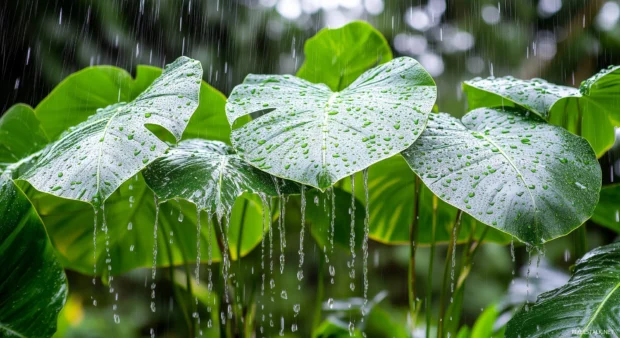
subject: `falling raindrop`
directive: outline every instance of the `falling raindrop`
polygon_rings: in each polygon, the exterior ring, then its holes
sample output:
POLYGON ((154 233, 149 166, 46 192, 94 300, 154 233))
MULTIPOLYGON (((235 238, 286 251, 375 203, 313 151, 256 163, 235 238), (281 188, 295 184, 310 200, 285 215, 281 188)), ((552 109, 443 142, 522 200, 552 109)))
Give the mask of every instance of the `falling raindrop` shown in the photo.
MULTIPOLYGON (((305 221, 306 198, 305 191, 305 185, 301 185, 301 206, 300 210, 301 216, 300 227, 301 225, 300 234, 299 257, 299 267, 298 271, 297 276, 299 283, 303 278, 303 274, 304 252, 304 243, 305 221)), ((299 284, 297 289, 301 289, 301 284, 299 284)))
POLYGON ((156 195, 154 201, 156 209, 155 212, 155 216, 153 236, 153 259, 151 275, 151 300, 150 307, 152 312, 156 312, 155 300, 155 296, 156 280, 155 282, 157 267, 157 260, 158 242, 157 235, 158 231, 159 211, 160 209, 158 200, 156 195))
POLYGON ((369 221, 370 217, 368 182, 368 169, 363 169, 363 183, 365 199, 365 207, 364 230, 364 236, 362 245, 363 257, 363 289, 364 287, 363 297, 364 299, 362 309, 362 314, 365 314, 365 308, 367 304, 368 300, 368 289, 369 285, 368 278, 368 248, 369 226, 369 221))

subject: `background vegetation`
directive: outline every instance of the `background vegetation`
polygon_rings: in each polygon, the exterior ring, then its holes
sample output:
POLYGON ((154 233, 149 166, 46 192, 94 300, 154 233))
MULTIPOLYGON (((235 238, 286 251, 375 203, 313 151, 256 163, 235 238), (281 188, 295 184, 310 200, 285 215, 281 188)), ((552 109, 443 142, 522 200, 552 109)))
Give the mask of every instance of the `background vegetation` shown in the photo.
MULTIPOLYGON (((18 101, 36 105, 67 75, 90 65, 109 64, 135 72, 138 64, 161 66, 184 54, 202 62, 204 73, 203 79, 227 95, 249 73, 296 73, 304 62, 303 43, 322 28, 339 26, 353 19, 366 19, 384 34, 395 55, 409 55, 419 60, 436 80, 439 89, 438 104, 441 110, 460 115, 466 111, 466 100, 461 93, 461 81, 476 77, 512 75, 522 78, 541 77, 559 84, 574 86, 606 66, 620 63, 620 4, 615 1, 548 0, 534 1, 391 1, 373 0, 317 2, 302 0, 220 1, 8 1, 0 5, 1 104, 3 112, 18 101)), ((114 280, 119 296, 120 323, 114 324, 114 302, 104 285, 92 285, 91 278, 76 272, 68 271, 70 295, 59 320, 59 337, 149 336, 151 328, 156 328, 157 336, 186 337, 186 320, 174 292, 174 276, 185 274, 183 269, 168 271, 173 278, 162 278, 158 287, 158 310, 154 316, 150 309, 150 292, 145 280, 151 269, 129 271, 114 280), (93 306, 92 296, 97 296, 97 306, 93 306)), ((529 297, 562 284, 568 279, 568 269, 575 261, 575 248, 570 235, 545 245, 545 255, 539 267, 523 246, 516 245, 514 260, 508 245, 483 244, 475 257, 464 297, 462 322, 472 327, 485 309, 500 313, 523 300, 525 288, 529 297), (523 280, 530 268, 530 281, 523 280)), ((387 246, 371 240, 370 245, 369 297, 384 296, 376 320, 404 327, 406 322, 408 246, 387 246)), ((274 313, 272 331, 278 333, 282 317, 287 327, 296 323, 302 335, 307 335, 314 317, 313 308, 318 290, 317 282, 322 247, 309 239, 306 243, 306 274, 301 290, 297 290, 296 269, 287 269, 277 282, 289 290, 287 299, 278 299, 266 313, 274 313), (296 317, 292 304, 301 304, 302 311, 296 317)), ((326 280, 323 299, 336 298, 333 308, 339 310, 339 300, 360 296, 360 288, 350 291, 345 260, 335 260, 335 282, 326 280)), ((594 218, 587 223, 589 249, 615 241, 619 228, 616 220, 594 218)), ((290 212, 287 216, 287 243, 286 260, 293 266, 298 259, 299 215, 290 212)), ((247 277, 247 287, 259 282, 250 277, 260 266, 261 250, 253 250, 233 271, 247 277)), ((600 159, 605 184, 613 183, 619 170, 616 147, 600 159)), ((430 250, 420 247, 416 267, 420 290, 425 290, 430 250)), ((435 252, 436 262, 443 263, 448 246, 442 245, 435 252)), ((441 281, 443 266, 439 265, 433 280, 441 281)), ((440 284, 430 288, 438 301, 440 284)), ((216 274, 213 281, 222 281, 216 274)), ((345 249, 335 254, 347 254, 345 249)))

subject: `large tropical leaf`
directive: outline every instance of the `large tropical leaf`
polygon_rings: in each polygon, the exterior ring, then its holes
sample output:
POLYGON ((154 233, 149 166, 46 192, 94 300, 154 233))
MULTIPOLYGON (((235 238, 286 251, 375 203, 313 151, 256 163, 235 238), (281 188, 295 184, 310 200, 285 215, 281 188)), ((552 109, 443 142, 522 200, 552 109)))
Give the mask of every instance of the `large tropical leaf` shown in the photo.
POLYGON ((296 75, 313 83, 324 83, 333 91, 341 91, 348 86, 365 71, 379 64, 392 60, 392 54, 389 44, 380 32, 366 22, 356 21, 336 29, 325 28, 307 41, 304 46, 305 61, 296 75))
POLYGON ((605 186, 601 189, 600 198, 593 215, 592 216, 592 220, 596 223, 620 233, 620 184, 615 184, 613 185, 605 186))
POLYGON ((340 179, 404 150, 416 140, 425 126, 427 118, 436 98, 436 88, 433 80, 417 61, 409 58, 399 58, 365 72, 353 83, 342 92, 333 92, 323 84, 315 84, 289 75, 249 75, 244 82, 233 90, 226 107, 228 119, 233 128, 231 139, 240 156, 256 167, 273 175, 306 184, 323 190, 340 179), (235 123, 240 118, 248 115, 258 117, 247 124, 235 123))
POLYGON ((56 330, 56 322, 58 314, 64 305, 67 294, 67 281, 63 269, 56 259, 53 248, 48 238, 41 220, 27 198, 6 175, 0 175, 0 267, 0 337, 50 337, 56 330))
POLYGON ((182 57, 167 67, 163 74, 146 90, 133 101, 129 103, 119 103, 100 110, 85 121, 66 132, 32 168, 20 178, 26 180, 38 190, 66 198, 80 200, 98 206, 104 201, 124 182, 135 175, 149 163, 164 153, 169 146, 146 128, 147 124, 157 125, 166 129, 178 140, 197 106, 202 73, 201 64, 197 61, 182 57))
MULTIPOLYGON (((36 115, 43 123, 42 127, 52 139, 56 139, 64 131, 84 121, 90 116, 95 114, 97 110, 121 102, 129 102, 134 100, 156 80, 163 73, 161 68, 143 65, 138 65, 135 79, 124 69, 111 66, 95 66, 87 68, 72 74, 60 83, 36 108, 36 115)), ((225 96, 202 80, 200 90, 199 104, 183 134, 184 139, 197 137, 223 141, 229 143, 230 130, 225 113, 225 96)))
MULTIPOLYGON (((368 186, 370 209, 370 230, 369 237, 376 241, 387 244, 400 244, 405 245, 409 243, 409 228, 414 218, 415 175, 400 154, 372 165, 368 171, 368 186)), ((433 240, 432 228, 433 208, 433 193, 423 185, 420 192, 418 239, 417 244, 422 245, 429 245, 433 240)), ((443 201, 438 199, 437 206, 436 230, 434 240, 436 242, 448 242, 454 225, 458 209, 443 201)), ((487 226, 466 215, 462 219, 458 242, 466 241, 470 236, 478 239, 487 226)), ((485 237, 485 241, 505 244, 510 242, 510 236, 494 229, 489 229, 485 237)), ((361 201, 365 201, 365 193, 361 174, 356 175, 355 195, 361 201)), ((344 190, 351 191, 349 182, 345 181, 344 190)))
POLYGON ((470 109, 482 107, 521 106, 534 113, 553 124, 561 126, 576 134, 584 137, 590 142, 598 157, 602 156, 614 143, 614 126, 620 126, 620 114, 617 109, 620 99, 617 94, 620 89, 620 67, 611 67, 600 72, 582 83, 579 89, 552 84, 540 79, 522 80, 511 77, 479 79, 464 82, 463 88, 467 94, 470 109))
POLYGON ((49 141, 31 107, 23 104, 17 104, 8 109, 0 119, 0 169, 18 161, 43 148, 49 141))
POLYGON ((181 142, 147 167, 144 173, 146 181, 149 186, 161 200, 166 200, 182 198, 195 204, 201 209, 210 214, 215 213, 219 218, 230 213, 237 198, 246 192, 270 196, 277 196, 284 193, 296 192, 295 185, 291 184, 282 184, 282 190, 279 182, 269 175, 251 166, 236 155, 233 148, 221 142, 198 139, 192 139, 181 142))
POLYGON ((467 113, 461 121, 446 114, 432 115, 426 130, 417 142, 403 154, 408 163, 421 179, 438 197, 464 211, 480 221, 514 236, 522 241, 533 244, 540 244, 566 234, 580 225, 591 216, 597 203, 601 184, 601 171, 592 148, 583 138, 571 134, 562 128, 550 125, 536 117, 514 111, 502 111, 494 109, 482 108, 467 113))
POLYGON ((566 285, 545 293, 540 296, 535 304, 531 304, 522 309, 509 321, 506 331, 506 337, 567 337, 571 336, 588 337, 616 337, 620 331, 620 242, 598 248, 588 253, 576 263, 573 275, 566 285))
POLYGON ((136 79, 132 78, 128 72, 121 68, 110 66, 93 66, 74 73, 66 78, 43 100, 35 108, 36 116, 42 123, 42 128, 53 141, 70 127, 75 126, 84 121, 90 116, 95 114, 97 110, 121 102, 129 102, 135 99, 141 93, 148 88, 155 79, 162 74, 159 68, 143 65, 138 65, 136 73, 136 79))

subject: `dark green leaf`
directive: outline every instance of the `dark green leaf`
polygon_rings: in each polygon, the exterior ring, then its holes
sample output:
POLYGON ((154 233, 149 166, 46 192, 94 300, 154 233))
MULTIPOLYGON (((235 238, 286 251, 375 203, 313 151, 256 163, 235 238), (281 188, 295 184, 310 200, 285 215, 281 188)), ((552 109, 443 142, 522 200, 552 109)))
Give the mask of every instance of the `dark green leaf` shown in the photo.
POLYGON ((236 86, 227 103, 227 117, 233 128, 231 140, 240 156, 256 167, 273 175, 309 185, 323 190, 339 180, 372 164, 400 152, 413 143, 421 133, 436 97, 436 88, 433 80, 417 61, 409 58, 399 58, 365 72, 352 85, 340 92, 333 92, 323 84, 316 85, 293 76, 263 75, 249 75, 243 84, 236 86), (234 122, 247 115, 262 115, 242 126, 234 122))
POLYGON ((620 85, 620 67, 611 67, 600 72, 582 83, 579 89, 552 84, 540 79, 522 80, 510 77, 482 79, 476 79, 464 82, 463 87, 467 94, 470 109, 485 107, 520 106, 538 115, 550 123, 564 127, 573 133, 583 136, 590 142, 598 157, 602 156, 614 143, 614 126, 620 126, 620 114, 616 108, 620 100, 617 95, 620 85))
POLYGON ((392 60, 392 53, 388 43, 380 32, 366 22, 356 21, 336 29, 325 28, 305 42, 304 49, 306 60, 296 75, 313 83, 324 83, 333 91, 341 91, 348 86, 365 71, 379 64, 392 60))
POLYGON ((163 74, 146 90, 132 102, 115 104, 100 110, 85 121, 65 133, 33 167, 20 178, 26 180, 38 190, 64 198, 80 200, 99 206, 124 182, 135 175, 149 163, 164 153, 169 146, 145 128, 147 124, 158 125, 170 131, 178 141, 197 105, 202 73, 201 64, 197 61, 182 57, 167 67, 163 74))
POLYGON ((620 242, 598 248, 588 253, 576 263, 572 277, 564 286, 541 295, 535 304, 527 305, 516 314, 508 323, 506 331, 506 337, 564 337, 572 336, 589 337, 616 337, 620 329, 620 242))
POLYGON ((62 268, 56 259, 53 248, 47 236, 44 226, 30 202, 25 196, 6 175, 0 175, 0 267, 0 337, 50 337, 56 330, 56 322, 58 314, 64 305, 67 294, 67 280, 62 268))
POLYGON ((417 142, 403 154, 409 165, 438 197, 464 211, 479 221, 505 232, 527 243, 540 244, 566 234, 575 229, 591 216, 597 203, 601 184, 601 171, 592 148, 584 139, 571 134, 562 128, 550 125, 539 119, 518 113, 484 108, 475 110, 465 115, 461 121, 446 114, 433 115, 429 120, 427 128, 417 142))
POLYGON ((245 192, 260 194, 266 196, 276 196, 280 193, 296 190, 293 184, 284 184, 280 192, 280 183, 276 181, 269 175, 251 166, 237 156, 231 147, 219 141, 210 141, 199 139, 184 140, 146 168, 144 173, 145 181, 160 199, 165 200, 181 198, 191 202, 209 214, 215 213, 220 220, 223 215, 230 214, 236 199, 245 192))

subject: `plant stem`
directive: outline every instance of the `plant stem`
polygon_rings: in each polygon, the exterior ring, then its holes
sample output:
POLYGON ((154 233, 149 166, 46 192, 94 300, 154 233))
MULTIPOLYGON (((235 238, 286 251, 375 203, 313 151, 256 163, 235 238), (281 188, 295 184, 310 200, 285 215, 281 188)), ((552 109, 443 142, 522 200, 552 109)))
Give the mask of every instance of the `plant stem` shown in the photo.
POLYGON ((324 269, 325 261, 324 254, 322 251, 319 255, 319 262, 317 284, 317 292, 315 304, 313 320, 312 330, 313 334, 319 326, 321 321, 322 307, 322 302, 324 290, 324 269))
MULTIPOLYGON (((460 272, 457 278, 457 282, 453 297, 454 299, 453 306, 449 307, 449 315, 454 321, 454 327, 452 327, 456 332, 461 317, 463 300, 465 287, 465 282, 472 268, 474 258, 484 240, 485 237, 490 227, 485 226, 477 241, 472 240, 475 230, 474 226, 471 227, 472 234, 465 249, 463 251, 463 261, 460 272)), ((475 220, 471 222, 475 224, 475 220)))
POLYGON ((450 237, 450 240, 446 256, 446 260, 444 268, 444 273, 442 286, 440 300, 440 307, 439 322, 437 326, 437 337, 442 338, 443 336, 445 317, 446 307, 445 309, 448 290, 448 281, 450 278, 450 268, 451 264, 449 263, 451 260, 453 251, 455 250, 455 243, 458 238, 460 228, 462 212, 460 209, 457 213, 450 237))
POLYGON ((415 328, 417 316, 416 301, 416 292, 415 285, 416 281, 415 268, 416 264, 415 257, 417 245, 418 233, 419 211, 419 192, 421 183, 418 177, 416 176, 415 180, 413 204, 413 218, 409 230, 409 245, 410 253, 408 269, 409 280, 408 287, 408 294, 410 313, 412 324, 412 328, 415 328))
MULTIPOLYGON (((173 294, 175 299, 180 306, 188 329, 191 332, 190 337, 195 337, 195 330, 194 323, 190 317, 187 309, 188 307, 183 298, 180 294, 178 287, 175 281, 174 274, 173 260, 172 253, 167 234, 163 229, 163 227, 160 227, 162 235, 165 245, 167 254, 169 261, 169 277, 172 284, 173 294)), ((187 290, 190 292, 191 288, 187 290)))
POLYGON ((574 252, 575 256, 574 259, 576 260, 582 257, 587 251, 587 230, 585 222, 579 228, 574 231, 574 236, 573 240, 574 244, 574 252))
MULTIPOLYGON (((241 215, 239 235, 238 237, 236 255, 237 255, 238 269, 237 275, 239 281, 243 282, 242 270, 241 263, 241 254, 243 234, 246 213, 248 205, 248 200, 242 197, 243 201, 242 213, 241 215)), ((237 325, 240 335, 242 335, 244 331, 243 322, 240 319, 243 317, 238 317, 237 321, 237 325)), ((240 307, 234 312, 240 312, 239 315, 243 316, 243 298, 238 302, 240 303, 234 302, 233 303, 240 307)), ((239 295, 235 292, 236 296, 239 295)))
POLYGON ((432 302, 433 270, 435 251, 436 247, 435 240, 436 234, 437 214, 438 200, 437 196, 433 195, 432 200, 432 220, 430 252, 428 273, 426 287, 426 338, 430 338, 430 331, 432 319, 432 302))

